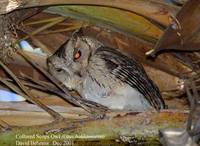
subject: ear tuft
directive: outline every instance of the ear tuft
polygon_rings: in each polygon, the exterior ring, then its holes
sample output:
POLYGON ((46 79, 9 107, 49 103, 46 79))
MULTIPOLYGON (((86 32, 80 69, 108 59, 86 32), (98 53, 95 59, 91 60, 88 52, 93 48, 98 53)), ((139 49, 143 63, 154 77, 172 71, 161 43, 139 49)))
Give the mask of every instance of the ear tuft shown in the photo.
POLYGON ((80 29, 75 30, 72 34, 72 38, 75 38, 84 36, 83 29, 83 27, 78 28, 80 29))

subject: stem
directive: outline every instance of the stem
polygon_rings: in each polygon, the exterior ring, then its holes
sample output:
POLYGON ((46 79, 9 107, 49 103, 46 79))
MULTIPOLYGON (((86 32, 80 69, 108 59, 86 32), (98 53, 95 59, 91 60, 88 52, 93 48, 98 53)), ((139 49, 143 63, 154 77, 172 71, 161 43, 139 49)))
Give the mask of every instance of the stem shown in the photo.
MULTIPOLYGON (((54 119, 59 120, 63 119, 63 117, 61 115, 49 108, 41 102, 30 93, 26 88, 19 80, 12 72, 9 68, 8 68, 0 61, 0 65, 5 71, 16 83, 20 88, 27 96, 25 96, 26 99, 32 102, 33 102, 40 107, 50 114, 54 119)), ((6 81, 3 81, 1 78, 1 82, 5 84, 5 85, 9 87, 6 81)), ((17 91, 12 88, 11 89, 15 91, 17 91)))

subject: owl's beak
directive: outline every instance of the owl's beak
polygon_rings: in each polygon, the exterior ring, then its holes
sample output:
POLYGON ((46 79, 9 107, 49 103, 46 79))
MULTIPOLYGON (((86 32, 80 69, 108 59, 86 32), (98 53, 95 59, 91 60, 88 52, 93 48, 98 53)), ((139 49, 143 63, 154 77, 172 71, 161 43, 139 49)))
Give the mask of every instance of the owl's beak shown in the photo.
POLYGON ((49 56, 46 61, 47 65, 52 62, 51 61, 50 57, 49 56))
POLYGON ((53 66, 52 60, 50 56, 49 58, 47 58, 46 62, 48 70, 49 68, 50 70, 53 66))

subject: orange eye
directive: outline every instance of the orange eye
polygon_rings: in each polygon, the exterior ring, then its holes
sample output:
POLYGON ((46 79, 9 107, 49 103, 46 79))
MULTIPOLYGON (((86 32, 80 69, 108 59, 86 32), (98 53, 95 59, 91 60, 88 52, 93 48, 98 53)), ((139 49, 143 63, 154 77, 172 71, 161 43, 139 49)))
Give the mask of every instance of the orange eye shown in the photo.
POLYGON ((81 57, 81 51, 79 51, 74 55, 74 59, 77 60, 81 57))

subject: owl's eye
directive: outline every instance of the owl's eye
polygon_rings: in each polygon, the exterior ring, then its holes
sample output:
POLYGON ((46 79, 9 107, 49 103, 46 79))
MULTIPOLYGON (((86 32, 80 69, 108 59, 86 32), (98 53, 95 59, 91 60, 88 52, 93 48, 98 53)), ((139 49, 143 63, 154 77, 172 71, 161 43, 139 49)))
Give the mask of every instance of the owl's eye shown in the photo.
POLYGON ((64 70, 59 68, 55 70, 58 72, 59 72, 59 73, 63 71, 64 70))
POLYGON ((77 61, 81 56, 82 55, 80 50, 76 52, 74 56, 74 60, 77 61))

